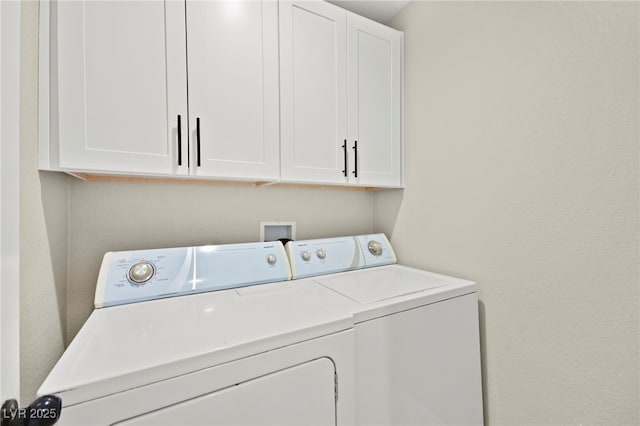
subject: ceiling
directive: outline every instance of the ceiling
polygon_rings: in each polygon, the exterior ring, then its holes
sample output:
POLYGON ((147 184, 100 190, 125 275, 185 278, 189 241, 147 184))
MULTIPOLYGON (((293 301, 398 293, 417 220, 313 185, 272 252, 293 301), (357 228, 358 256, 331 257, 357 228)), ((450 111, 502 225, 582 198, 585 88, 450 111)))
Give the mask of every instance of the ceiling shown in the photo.
POLYGON ((391 18, 410 1, 408 0, 329 0, 329 2, 360 15, 382 23, 386 23, 391 18))

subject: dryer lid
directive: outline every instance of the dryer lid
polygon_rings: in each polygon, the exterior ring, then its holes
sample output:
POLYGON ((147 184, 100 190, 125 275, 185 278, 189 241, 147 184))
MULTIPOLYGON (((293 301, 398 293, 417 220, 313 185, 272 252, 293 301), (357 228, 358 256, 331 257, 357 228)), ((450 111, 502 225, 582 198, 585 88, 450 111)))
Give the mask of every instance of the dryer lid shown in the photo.
POLYGON ((284 282, 135 303, 94 310, 92 314, 39 389, 38 394, 61 394, 66 406, 112 394, 184 374, 348 329, 353 325, 351 309, 352 302, 330 290, 311 282, 284 282))

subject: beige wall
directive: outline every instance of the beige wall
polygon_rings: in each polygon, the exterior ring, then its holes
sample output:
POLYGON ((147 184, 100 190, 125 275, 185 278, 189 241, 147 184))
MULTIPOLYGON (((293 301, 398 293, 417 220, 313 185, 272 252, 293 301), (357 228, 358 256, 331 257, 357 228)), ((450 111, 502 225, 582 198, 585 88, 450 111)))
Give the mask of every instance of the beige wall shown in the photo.
POLYGON ((638 213, 639 57, 639 2, 411 2, 390 24, 405 31, 406 185, 404 192, 384 192, 374 195, 374 229, 389 233, 401 262, 478 281, 480 289, 486 412, 489 424, 589 424, 630 425, 639 423, 638 213))
POLYGON ((37 69, 38 59, 38 2, 23 2, 21 13, 21 117, 20 188, 21 192, 20 207, 20 350, 21 404, 29 404, 41 382, 63 352, 65 346, 66 314, 66 286, 68 225, 68 177, 58 173, 37 172, 38 150, 38 93, 37 69))

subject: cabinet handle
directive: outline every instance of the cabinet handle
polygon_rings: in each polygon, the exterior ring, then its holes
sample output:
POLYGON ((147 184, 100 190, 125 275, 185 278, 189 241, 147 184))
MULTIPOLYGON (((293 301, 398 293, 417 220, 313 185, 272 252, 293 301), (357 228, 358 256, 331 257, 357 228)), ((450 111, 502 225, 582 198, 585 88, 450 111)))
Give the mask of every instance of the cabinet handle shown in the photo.
POLYGON ((182 166, 182 151, 181 130, 181 115, 177 115, 177 130, 178 160, 178 166, 182 166))
POLYGON ((343 145, 342 145, 344 157, 344 168, 342 172, 346 178, 348 174, 347 170, 348 166, 347 161, 347 141, 345 138, 344 143, 343 145))
POLYGON ((354 171, 352 172, 357 179, 358 175, 358 144, 357 139, 354 143, 353 150, 354 148, 354 171))
POLYGON ((200 117, 196 118, 196 133, 197 153, 197 166, 200 167, 201 165, 201 152, 200 133, 200 117))

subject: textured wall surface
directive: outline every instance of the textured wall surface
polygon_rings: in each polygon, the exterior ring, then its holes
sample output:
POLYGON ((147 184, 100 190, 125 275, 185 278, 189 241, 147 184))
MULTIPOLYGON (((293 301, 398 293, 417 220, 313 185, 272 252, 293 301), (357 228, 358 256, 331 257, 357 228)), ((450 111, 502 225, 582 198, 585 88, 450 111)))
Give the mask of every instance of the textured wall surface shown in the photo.
POLYGON ((391 25, 405 31, 406 190, 382 192, 374 196, 374 228, 390 234, 400 262, 477 281, 480 288, 486 414, 489 424, 560 424, 639 425, 638 211, 639 61, 639 2, 412 2, 392 20, 391 25))
POLYGON ((68 225, 68 177, 62 174, 38 172, 38 67, 38 2, 23 2, 21 14, 21 115, 20 188, 21 192, 20 211, 20 347, 21 404, 28 404, 33 400, 36 390, 64 350, 66 325, 66 286, 68 225))

